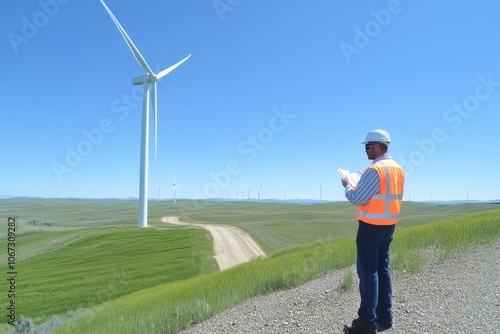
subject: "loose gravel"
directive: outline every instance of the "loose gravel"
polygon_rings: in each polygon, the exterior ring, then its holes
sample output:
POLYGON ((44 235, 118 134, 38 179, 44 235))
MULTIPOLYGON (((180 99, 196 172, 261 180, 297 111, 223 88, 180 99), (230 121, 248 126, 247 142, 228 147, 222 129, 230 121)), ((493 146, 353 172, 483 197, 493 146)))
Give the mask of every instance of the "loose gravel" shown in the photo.
MULTIPOLYGON (((444 262, 440 262, 433 258, 429 260, 422 272, 411 275, 393 274, 393 297, 394 327, 387 330, 380 328, 385 334, 434 333, 483 333, 500 334, 500 241, 492 245, 476 248, 444 262)), ((253 298, 219 314, 180 333, 184 334, 237 333, 263 334, 268 333, 299 333, 310 334, 343 333, 344 326, 356 318, 359 301, 356 272, 353 267, 354 281, 351 290, 342 289, 342 281, 345 280, 347 270, 338 270, 293 289, 253 298)))

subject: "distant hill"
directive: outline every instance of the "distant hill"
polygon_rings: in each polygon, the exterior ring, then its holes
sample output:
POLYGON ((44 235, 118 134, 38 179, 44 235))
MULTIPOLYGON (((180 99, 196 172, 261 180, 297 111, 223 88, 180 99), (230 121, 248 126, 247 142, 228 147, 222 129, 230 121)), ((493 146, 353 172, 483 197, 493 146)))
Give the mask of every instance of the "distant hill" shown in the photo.
POLYGON ((421 201, 419 202, 430 204, 462 204, 473 203, 480 204, 478 203, 495 204, 500 204, 500 199, 496 199, 498 200, 487 200, 483 201, 479 200, 459 200, 439 201, 421 201))
POLYGON ((304 204, 310 204, 329 203, 340 202, 338 201, 324 200, 300 199, 286 199, 288 200, 271 198, 264 199, 260 199, 254 198, 246 199, 240 200, 242 199, 209 198, 211 199, 203 199, 208 201, 225 202, 252 202, 275 203, 281 203, 304 204))
MULTIPOLYGON (((262 199, 252 198, 248 199, 220 198, 209 198, 205 199, 198 199, 204 201, 227 202, 253 202, 274 203, 307 204, 334 203, 343 201, 341 201, 306 199, 286 199, 288 200, 272 198, 262 199)), ((491 200, 444 200, 422 201, 412 201, 429 204, 460 204, 473 203, 500 204, 500 199, 495 199, 491 200)), ((64 199, 87 200, 125 200, 130 201, 137 200, 139 198, 132 196, 125 198, 64 198, 64 199)), ((40 198, 42 197, 29 196, 0 195, 0 199, 21 198, 40 198)), ((150 201, 156 201, 158 198, 149 198, 150 201)), ((177 199, 178 200, 193 200, 187 198, 177 199)), ((173 199, 164 199, 161 201, 169 201, 173 199)), ((42 198, 46 200, 50 198, 42 198)))

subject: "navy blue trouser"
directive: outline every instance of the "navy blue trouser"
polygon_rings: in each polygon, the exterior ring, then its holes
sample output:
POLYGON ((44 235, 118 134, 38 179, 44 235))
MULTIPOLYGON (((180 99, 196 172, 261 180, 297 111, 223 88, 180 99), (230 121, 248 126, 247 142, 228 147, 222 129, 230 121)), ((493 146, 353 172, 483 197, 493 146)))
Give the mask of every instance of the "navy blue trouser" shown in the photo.
POLYGON ((390 245, 394 237, 395 225, 375 225, 369 224, 359 221, 358 231, 356 240, 357 248, 357 271, 360 282, 359 285, 361 301, 358 313, 360 320, 370 327, 376 330, 376 325, 377 319, 383 322, 392 322, 392 286, 389 268, 389 255, 390 245))

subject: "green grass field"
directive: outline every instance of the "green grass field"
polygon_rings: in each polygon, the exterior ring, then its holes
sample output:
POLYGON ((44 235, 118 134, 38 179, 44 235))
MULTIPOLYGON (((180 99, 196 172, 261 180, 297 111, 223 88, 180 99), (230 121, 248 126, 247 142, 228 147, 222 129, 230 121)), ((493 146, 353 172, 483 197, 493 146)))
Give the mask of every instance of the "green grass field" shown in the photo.
MULTIPOLYGON (((16 269, 18 273, 16 288, 17 316, 29 317, 36 325, 82 310, 60 330, 66 333, 82 332, 82 328, 97 333, 145 332, 134 330, 134 323, 147 325, 151 333, 172 333, 194 321, 199 321, 256 294, 263 294, 297 285, 331 270, 351 265, 355 258, 354 236, 357 226, 352 206, 345 202, 308 205, 246 202, 197 202, 187 201, 150 203, 148 229, 136 228, 137 201, 53 199, 10 199, 0 201, 0 211, 4 223, 0 227, 0 260, 7 266, 7 217, 16 216, 16 269), (184 221, 202 223, 219 223, 238 226, 250 233, 269 255, 266 259, 257 261, 218 273, 213 257, 210 235, 203 230, 162 224, 160 219, 165 216, 179 216, 184 221), (91 325, 109 323, 109 331, 99 327, 86 327, 91 325)), ((435 246, 444 259, 472 243, 486 243, 499 236, 500 205, 491 204, 436 205, 405 202, 394 245, 393 266, 399 270, 417 271, 426 260, 419 250, 435 246), (427 224, 444 220, 438 224, 427 224)), ((0 305, 8 305, 6 278, 2 279, 0 305)), ((0 329, 8 330, 9 325, 3 325, 0 329)))

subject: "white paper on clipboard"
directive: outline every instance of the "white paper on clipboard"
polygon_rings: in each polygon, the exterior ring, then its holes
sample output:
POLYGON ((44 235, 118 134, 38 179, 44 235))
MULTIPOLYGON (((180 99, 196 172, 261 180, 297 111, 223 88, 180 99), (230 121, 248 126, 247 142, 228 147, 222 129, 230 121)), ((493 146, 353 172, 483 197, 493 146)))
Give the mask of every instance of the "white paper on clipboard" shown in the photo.
POLYGON ((356 187, 361 177, 361 173, 357 171, 355 172, 351 172, 347 170, 339 168, 337 170, 342 177, 343 178, 347 178, 352 186, 356 187))

